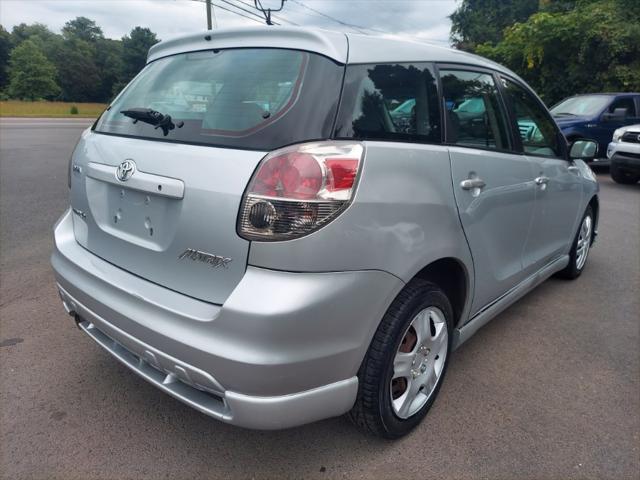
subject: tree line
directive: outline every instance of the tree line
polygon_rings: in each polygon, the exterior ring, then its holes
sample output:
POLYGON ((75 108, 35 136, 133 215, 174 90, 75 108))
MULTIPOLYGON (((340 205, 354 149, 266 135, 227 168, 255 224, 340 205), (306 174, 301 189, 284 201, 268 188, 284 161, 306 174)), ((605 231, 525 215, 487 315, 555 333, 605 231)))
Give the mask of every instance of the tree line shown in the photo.
POLYGON ((16 25, 10 32, 0 25, 0 98, 34 100, 41 99, 80 102, 108 102, 145 66, 148 49, 160 39, 148 28, 136 27, 120 40, 105 38, 102 30, 94 21, 84 17, 78 17, 66 23, 59 35, 40 23, 16 25))
POLYGON ((581 93, 640 91, 640 0, 463 0, 452 16, 451 40, 455 47, 492 59, 508 67, 518 74, 536 90, 547 104, 551 105, 570 95, 581 93))
MULTIPOLYGON (((640 91, 640 0, 463 0, 452 16, 451 40, 454 47, 487 57, 507 66, 526 80, 549 105, 573 94, 612 91, 640 91)), ((148 49, 160 39, 148 28, 136 27, 120 40, 105 38, 102 29, 93 21, 85 17, 78 17, 66 23, 59 35, 40 23, 16 25, 10 33, 0 25, 0 98, 61 100, 79 102, 108 102, 145 64, 148 49)))

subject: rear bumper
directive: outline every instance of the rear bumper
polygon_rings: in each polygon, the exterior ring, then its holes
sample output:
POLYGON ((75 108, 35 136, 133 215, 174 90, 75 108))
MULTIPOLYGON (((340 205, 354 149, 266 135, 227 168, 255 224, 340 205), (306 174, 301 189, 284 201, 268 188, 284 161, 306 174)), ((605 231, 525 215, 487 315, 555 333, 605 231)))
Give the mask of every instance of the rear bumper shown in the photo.
POLYGON ((100 259, 75 242, 71 214, 68 210, 55 227, 55 245, 52 261, 60 293, 67 311, 78 317, 80 328, 120 361, 157 387, 199 410, 222 421, 246 427, 264 429, 285 428, 343 414, 353 406, 357 390, 357 371, 374 331, 385 310, 402 286, 402 282, 392 275, 377 271, 305 274, 280 272, 248 267, 244 277, 222 307, 205 303, 143 280, 100 259))

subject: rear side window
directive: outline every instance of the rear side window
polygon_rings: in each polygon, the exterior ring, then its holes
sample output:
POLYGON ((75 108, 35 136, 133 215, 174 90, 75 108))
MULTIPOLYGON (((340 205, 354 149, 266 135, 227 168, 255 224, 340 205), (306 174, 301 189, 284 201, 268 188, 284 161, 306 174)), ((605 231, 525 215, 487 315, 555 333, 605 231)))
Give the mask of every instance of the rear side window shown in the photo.
POLYGON ((441 131, 436 80, 430 64, 378 64, 376 65, 359 65, 347 66, 342 101, 336 127, 336 138, 353 138, 375 140, 390 140, 433 143, 440 142, 441 131))
POLYGON ((614 113, 616 109, 620 109, 621 108, 626 110, 626 115, 632 117, 636 116, 635 106, 634 101, 632 97, 623 97, 625 98, 620 98, 614 101, 611 105, 609 109, 608 108, 609 113, 614 113))
POLYGON ((450 70, 442 69, 440 73, 448 123, 447 141, 453 144, 478 148, 498 150, 509 150, 511 147, 506 118, 498 98, 498 90, 492 75, 486 73, 460 70, 450 70))
POLYGON ((554 122, 546 110, 536 98, 524 88, 509 80, 503 79, 506 95, 512 105, 515 115, 518 129, 522 142, 524 152, 529 154, 536 155, 559 157, 563 155, 559 140, 559 135, 554 122))
POLYGON ((293 50, 252 48, 246 49, 212 50, 179 54, 154 61, 146 67, 114 102, 95 127, 98 132, 164 140, 263 150, 271 150, 288 144, 330 136, 337 109, 343 71, 343 67, 320 55, 293 50), (149 108, 172 117, 174 123, 183 122, 183 126, 169 131, 166 137, 162 130, 141 121, 135 122, 119 112, 133 108, 149 108))

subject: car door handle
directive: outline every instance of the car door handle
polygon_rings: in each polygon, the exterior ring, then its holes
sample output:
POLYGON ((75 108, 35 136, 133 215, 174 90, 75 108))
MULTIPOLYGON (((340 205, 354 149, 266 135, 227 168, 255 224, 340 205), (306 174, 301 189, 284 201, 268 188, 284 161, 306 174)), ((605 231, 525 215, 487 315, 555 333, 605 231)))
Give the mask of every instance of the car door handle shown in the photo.
POLYGON ((461 188, 465 190, 480 189, 485 188, 486 184, 482 179, 478 178, 473 178, 475 179, 466 179, 460 182, 460 184, 461 188))
POLYGON ((538 185, 544 185, 548 183, 549 182, 549 178, 545 176, 540 176, 536 178, 535 179, 535 183, 538 185))
POLYGON ((570 172, 575 173, 579 173, 580 171, 580 170, 577 166, 573 165, 570 166, 566 169, 570 172))

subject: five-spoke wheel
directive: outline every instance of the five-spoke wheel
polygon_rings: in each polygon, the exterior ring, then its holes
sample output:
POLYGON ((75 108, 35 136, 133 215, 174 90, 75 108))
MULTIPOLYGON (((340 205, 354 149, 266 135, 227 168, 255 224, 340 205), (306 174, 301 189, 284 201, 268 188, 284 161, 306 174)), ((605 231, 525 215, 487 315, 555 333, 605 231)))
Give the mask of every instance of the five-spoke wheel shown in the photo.
POLYGON ((582 270, 586 262, 590 247, 592 238, 592 229, 593 221, 591 216, 588 215, 583 218, 578 237, 576 256, 576 265, 579 270, 582 270))
POLYGON ((445 375, 449 358, 453 320, 453 309, 444 291, 433 283, 420 279, 413 279, 400 293, 389 308, 375 334, 359 372, 359 390, 355 405, 350 413, 351 419, 360 427, 371 433, 388 438, 396 438, 406 434, 422 420, 435 400, 445 375))
POLYGON ((394 360, 394 373, 390 385, 393 410, 398 417, 407 418, 419 411, 426 403, 433 392, 443 370, 448 349, 448 334, 447 327, 443 312, 438 308, 431 306, 422 310, 414 317, 401 342, 394 360))

